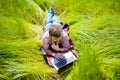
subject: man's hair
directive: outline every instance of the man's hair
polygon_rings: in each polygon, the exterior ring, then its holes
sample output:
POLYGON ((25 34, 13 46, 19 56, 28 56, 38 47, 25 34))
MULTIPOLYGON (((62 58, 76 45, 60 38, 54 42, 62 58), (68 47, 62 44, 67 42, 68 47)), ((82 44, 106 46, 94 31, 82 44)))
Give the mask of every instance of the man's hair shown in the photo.
POLYGON ((56 37, 60 37, 62 32, 62 28, 58 25, 52 25, 49 29, 49 35, 52 36, 56 37))

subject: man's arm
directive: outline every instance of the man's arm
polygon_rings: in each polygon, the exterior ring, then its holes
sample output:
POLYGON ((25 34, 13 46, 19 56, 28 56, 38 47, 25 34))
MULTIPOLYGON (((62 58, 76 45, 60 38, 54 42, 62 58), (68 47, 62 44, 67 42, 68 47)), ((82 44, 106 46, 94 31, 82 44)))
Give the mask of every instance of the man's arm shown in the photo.
POLYGON ((57 53, 52 52, 49 48, 49 45, 47 39, 44 39, 42 40, 43 44, 43 49, 45 50, 46 54, 52 56, 57 59, 59 59, 57 60, 63 59, 64 55, 63 57, 63 54, 57 53))
POLYGON ((44 49, 47 55, 53 56, 54 58, 55 52, 54 54, 51 50, 47 49, 44 49))
POLYGON ((44 51, 45 49, 46 54, 54 57, 59 60, 63 58, 64 57, 63 54, 57 53, 52 52, 49 48, 50 43, 49 45, 49 39, 48 34, 46 35, 45 33, 42 37, 42 44, 44 51))
POLYGON ((59 52, 60 51, 68 51, 70 49, 68 48, 60 48, 59 52))
POLYGON ((63 54, 59 53, 53 53, 51 50, 47 49, 45 51, 47 54, 48 55, 52 56, 57 59, 60 60, 64 58, 63 54))
POLYGON ((70 49, 68 48, 64 48, 66 47, 61 48, 60 49, 58 44, 52 44, 52 48, 57 51, 68 51, 70 49))
POLYGON ((52 48, 57 51, 66 51, 64 52, 69 51, 70 47, 68 34, 64 32, 62 34, 62 42, 61 43, 63 47, 61 48, 59 48, 58 43, 54 44, 56 43, 52 44, 52 48))
POLYGON ((62 46, 64 47, 60 48, 60 51, 69 51, 70 47, 68 34, 66 33, 64 33, 63 36, 62 46))

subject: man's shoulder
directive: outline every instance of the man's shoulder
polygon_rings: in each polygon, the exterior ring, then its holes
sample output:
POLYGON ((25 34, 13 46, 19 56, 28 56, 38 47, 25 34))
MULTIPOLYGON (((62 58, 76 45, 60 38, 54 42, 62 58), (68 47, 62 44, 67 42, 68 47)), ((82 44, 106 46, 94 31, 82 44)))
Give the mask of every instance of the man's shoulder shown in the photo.
POLYGON ((62 33, 63 38, 64 37, 68 36, 68 33, 63 30, 62 33))
POLYGON ((45 32, 44 33, 42 37, 42 39, 47 38, 49 38, 49 32, 47 31, 45 32))

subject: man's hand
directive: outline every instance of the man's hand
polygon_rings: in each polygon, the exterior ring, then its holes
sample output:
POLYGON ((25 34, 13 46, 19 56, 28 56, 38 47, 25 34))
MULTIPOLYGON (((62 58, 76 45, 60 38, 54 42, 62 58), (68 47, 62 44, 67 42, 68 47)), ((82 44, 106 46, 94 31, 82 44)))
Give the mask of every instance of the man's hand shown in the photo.
POLYGON ((57 59, 60 60, 64 58, 63 54, 61 53, 57 53, 53 56, 57 59))
POLYGON ((72 50, 73 54, 78 58, 79 58, 78 52, 76 50, 72 50))
POLYGON ((59 51, 60 51, 60 49, 57 42, 56 46, 54 42, 51 46, 54 50, 59 51))

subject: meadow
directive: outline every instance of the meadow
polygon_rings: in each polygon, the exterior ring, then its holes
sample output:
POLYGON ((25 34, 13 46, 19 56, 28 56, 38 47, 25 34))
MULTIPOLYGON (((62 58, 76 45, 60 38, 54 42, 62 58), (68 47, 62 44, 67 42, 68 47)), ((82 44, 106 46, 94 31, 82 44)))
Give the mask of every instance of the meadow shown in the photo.
POLYGON ((0 80, 52 80, 57 77, 60 77, 60 80, 120 80, 120 0, 0 0, 0 80), (58 18, 61 22, 67 23, 70 25, 69 34, 73 42, 75 49, 78 50, 79 54, 79 59, 74 63, 72 67, 67 69, 63 71, 59 76, 55 70, 47 65, 44 60, 40 49, 42 45, 41 41, 41 37, 43 34, 43 27, 45 26, 45 22, 48 10, 52 6, 58 18))

